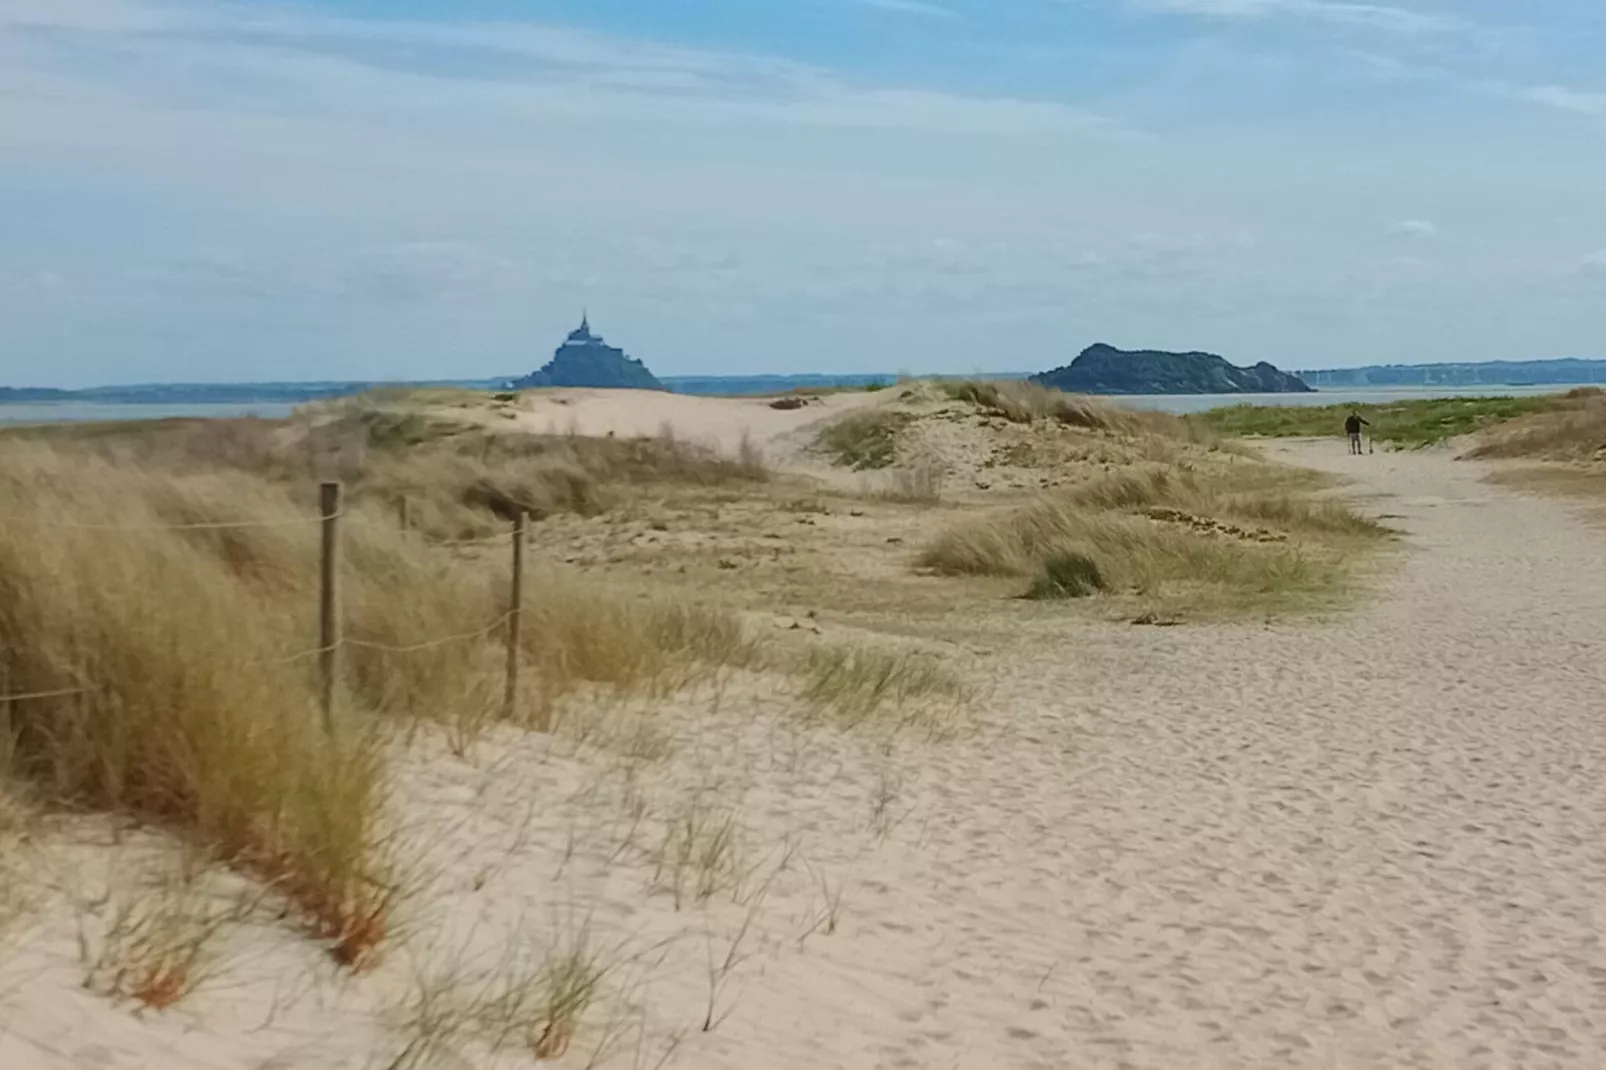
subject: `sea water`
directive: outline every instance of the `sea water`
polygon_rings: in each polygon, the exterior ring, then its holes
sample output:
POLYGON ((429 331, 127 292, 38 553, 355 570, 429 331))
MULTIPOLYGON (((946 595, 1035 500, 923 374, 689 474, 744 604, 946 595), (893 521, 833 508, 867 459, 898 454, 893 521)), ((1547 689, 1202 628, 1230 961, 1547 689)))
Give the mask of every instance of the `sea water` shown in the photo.
MULTIPOLYGON (((1310 406, 1353 404, 1374 404, 1449 397, 1530 396, 1563 393, 1573 387, 1563 384, 1532 386, 1504 386, 1343 389, 1307 393, 1112 396, 1107 400, 1137 408, 1184 414, 1237 405, 1310 406)), ((0 425, 137 420, 172 418, 287 417, 297 405, 279 402, 243 403, 95 403, 71 402, 0 404, 0 425)), ((696 380, 702 394, 739 394, 750 384, 752 377, 709 377, 696 380)), ((844 389, 862 388, 858 381, 844 389)))

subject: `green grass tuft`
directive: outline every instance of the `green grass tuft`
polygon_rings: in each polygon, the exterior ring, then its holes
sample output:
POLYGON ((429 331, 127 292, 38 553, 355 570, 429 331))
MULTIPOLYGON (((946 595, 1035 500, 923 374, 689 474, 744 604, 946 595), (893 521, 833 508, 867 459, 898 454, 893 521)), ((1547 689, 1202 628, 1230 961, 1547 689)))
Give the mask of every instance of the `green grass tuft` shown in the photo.
POLYGON ((931 655, 918 651, 882 649, 863 645, 840 645, 811 649, 802 669, 803 695, 817 709, 833 714, 845 727, 856 727, 886 717, 899 724, 912 720, 907 708, 945 700, 954 703, 962 700, 967 692, 959 678, 931 655))
POLYGON ((1097 563, 1083 553, 1063 552, 1050 556, 1044 563, 1041 571, 1024 597, 1033 600, 1049 600, 1083 598, 1106 589, 1106 582, 1097 563))

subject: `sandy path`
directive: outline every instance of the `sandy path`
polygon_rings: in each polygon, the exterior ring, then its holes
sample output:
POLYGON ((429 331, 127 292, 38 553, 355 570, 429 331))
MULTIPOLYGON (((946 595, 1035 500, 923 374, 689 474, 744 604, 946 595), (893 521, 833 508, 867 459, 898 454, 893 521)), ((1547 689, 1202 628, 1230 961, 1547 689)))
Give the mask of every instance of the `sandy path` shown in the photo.
POLYGON ((1378 603, 1329 623, 1158 629, 1075 626, 1062 662, 1036 654, 1004 674, 993 715, 1006 721, 985 752, 952 752, 924 795, 932 819, 921 847, 876 876, 897 890, 862 903, 852 947, 834 946, 809 1006, 743 1023, 775 1053, 798 1043, 803 1066, 1029 1068, 1388 1067, 1595 1067, 1606 1065, 1606 739, 1606 567, 1606 539, 1559 506, 1481 484, 1479 468, 1430 453, 1350 458, 1330 444, 1288 448, 1293 461, 1357 474, 1379 512, 1398 514, 1414 548, 1378 603))

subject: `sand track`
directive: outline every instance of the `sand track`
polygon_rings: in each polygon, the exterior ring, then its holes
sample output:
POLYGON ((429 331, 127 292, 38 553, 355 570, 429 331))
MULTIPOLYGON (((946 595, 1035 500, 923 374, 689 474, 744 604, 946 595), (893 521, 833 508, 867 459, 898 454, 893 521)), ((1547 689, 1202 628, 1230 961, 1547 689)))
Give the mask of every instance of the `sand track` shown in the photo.
POLYGON ((887 912, 919 927, 904 944, 910 990, 881 1030, 880 1057, 842 1065, 1018 1067, 1594 1067, 1606 1065, 1606 900, 1606 664, 1599 647, 1606 630, 1606 540, 1560 506, 1482 484, 1478 467, 1432 452, 1348 458, 1333 444, 1287 448, 1292 461, 1349 473, 1408 534, 1409 553, 1374 605, 1329 623, 1116 630, 1089 625, 1066 634, 1067 657, 1032 656, 1003 674, 993 713, 1006 721, 986 752, 954 757, 931 829, 929 871, 898 881, 924 893, 887 912))

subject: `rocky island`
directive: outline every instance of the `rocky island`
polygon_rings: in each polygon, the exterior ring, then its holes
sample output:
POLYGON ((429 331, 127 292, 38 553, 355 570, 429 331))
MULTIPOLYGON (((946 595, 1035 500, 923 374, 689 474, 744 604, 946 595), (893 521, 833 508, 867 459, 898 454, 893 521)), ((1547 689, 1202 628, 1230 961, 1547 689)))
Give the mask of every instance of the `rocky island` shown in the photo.
POLYGON ((638 359, 630 357, 620 348, 607 345, 601 336, 592 332, 587 314, 581 324, 556 351, 551 361, 538 371, 514 380, 508 385, 514 389, 553 387, 580 387, 661 390, 667 389, 638 359))
POLYGON ((1204 352, 1124 351, 1102 343, 1088 347, 1069 365, 1033 376, 1035 382, 1068 392, 1087 394, 1188 394, 1313 392, 1311 387, 1298 378, 1262 361, 1249 368, 1239 368, 1220 356, 1204 352))

